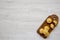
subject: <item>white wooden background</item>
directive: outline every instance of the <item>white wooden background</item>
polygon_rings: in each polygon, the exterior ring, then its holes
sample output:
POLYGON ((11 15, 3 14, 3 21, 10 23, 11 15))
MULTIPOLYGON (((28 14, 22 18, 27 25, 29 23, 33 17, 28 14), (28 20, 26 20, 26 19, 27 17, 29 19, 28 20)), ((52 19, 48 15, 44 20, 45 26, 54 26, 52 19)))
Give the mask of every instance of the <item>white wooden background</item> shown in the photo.
POLYGON ((56 27, 47 39, 44 39, 36 33, 36 31, 42 23, 46 18, 47 16, 53 14, 50 12, 56 12, 56 13, 60 18, 60 0, 0 0, 0 40, 60 40, 60 24, 59 26, 60 22, 60 20, 58 26, 56 27))

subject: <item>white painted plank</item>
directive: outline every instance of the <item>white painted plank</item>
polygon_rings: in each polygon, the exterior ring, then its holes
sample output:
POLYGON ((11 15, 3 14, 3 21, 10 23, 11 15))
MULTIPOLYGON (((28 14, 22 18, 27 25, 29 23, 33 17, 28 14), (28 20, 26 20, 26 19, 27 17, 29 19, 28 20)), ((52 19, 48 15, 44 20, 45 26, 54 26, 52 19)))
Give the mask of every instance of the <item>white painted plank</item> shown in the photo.
MULTIPOLYGON (((0 0, 0 40, 44 40, 44 39, 40 37, 42 36, 39 36, 36 32, 36 31, 38 28, 40 26, 47 16, 53 14, 50 12, 56 12, 56 13, 60 18, 60 0, 0 0)), ((59 39, 60 34, 60 30, 59 32, 60 28, 59 30, 60 26, 59 28, 60 20, 59 23, 57 27, 56 27, 54 31, 53 29, 53 31, 50 35, 46 40, 59 40, 60 38, 59 39)))

